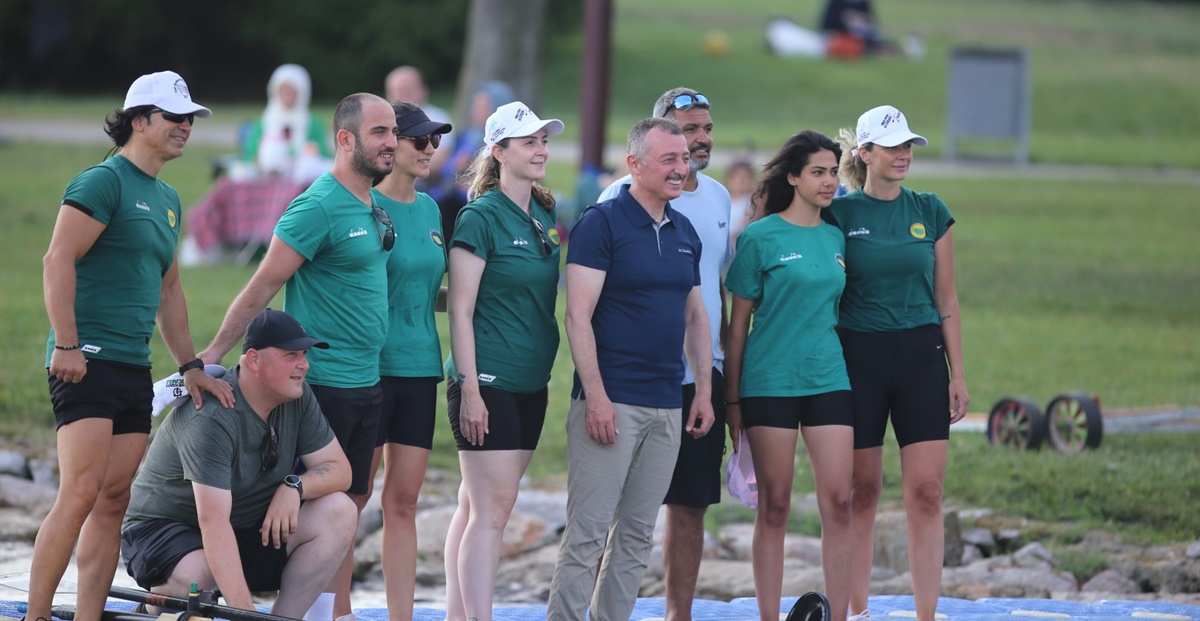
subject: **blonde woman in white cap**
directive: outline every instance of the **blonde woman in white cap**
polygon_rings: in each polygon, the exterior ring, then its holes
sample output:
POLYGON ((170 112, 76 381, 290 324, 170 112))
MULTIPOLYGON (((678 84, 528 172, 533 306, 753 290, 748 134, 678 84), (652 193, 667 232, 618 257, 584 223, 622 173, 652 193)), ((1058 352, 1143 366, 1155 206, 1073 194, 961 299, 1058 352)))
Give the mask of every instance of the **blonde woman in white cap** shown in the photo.
POLYGON ((562 133, 563 123, 556 119, 542 120, 520 101, 499 106, 487 119, 483 136, 485 143, 470 168, 469 203, 459 212, 449 253, 448 310, 452 353, 446 364, 448 413, 458 449, 463 480, 458 494, 459 504, 450 526, 445 551, 448 621, 490 621, 503 532, 517 496, 519 482, 539 441, 547 406, 547 386, 560 339, 555 310, 558 291, 560 252, 553 196, 540 182, 545 177, 549 137, 562 133))
POLYGON ((933 621, 938 600, 943 560, 942 492, 947 458, 949 426, 964 417, 970 400, 963 370, 961 321, 955 283, 951 226, 956 222, 937 194, 916 192, 902 186, 912 162, 914 145, 925 146, 928 140, 910 131, 906 117, 896 107, 886 105, 870 109, 859 118, 855 132, 840 131, 844 151, 839 174, 851 193, 835 199, 829 211, 846 238, 847 281, 840 304, 839 330, 853 393, 855 445, 852 508, 853 548, 850 613, 869 620, 867 604, 873 549, 874 519, 882 485, 882 445, 889 416, 900 448, 903 498, 908 519, 908 552, 918 621, 933 621))
POLYGON ((51 601, 78 541, 79 588, 76 614, 81 621, 99 620, 118 561, 121 521, 128 503, 130 484, 147 446, 153 394, 148 345, 156 323, 197 408, 206 390, 228 408, 233 403, 232 390, 226 382, 207 376, 195 355, 175 253, 180 223, 180 200, 174 188, 157 178, 164 164, 183 155, 195 117, 209 118, 210 110, 192 101, 185 81, 172 71, 143 75, 130 86, 123 106, 107 117, 105 129, 119 153, 78 174, 67 186, 44 262, 45 301, 51 327, 45 353, 50 395, 57 426, 57 450, 61 483, 56 500, 38 532, 30 574, 28 619, 50 620, 51 601))

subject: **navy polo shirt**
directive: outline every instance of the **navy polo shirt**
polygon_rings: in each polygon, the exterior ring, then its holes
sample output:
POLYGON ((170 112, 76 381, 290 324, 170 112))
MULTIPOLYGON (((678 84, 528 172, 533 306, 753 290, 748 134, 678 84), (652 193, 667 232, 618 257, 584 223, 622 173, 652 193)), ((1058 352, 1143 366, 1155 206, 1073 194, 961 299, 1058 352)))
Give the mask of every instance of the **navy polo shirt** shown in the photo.
MULTIPOLYGON (((686 299, 694 287, 700 285, 701 241, 689 220, 667 204, 663 224, 659 227, 625 187, 616 198, 597 204, 585 212, 570 234, 567 262, 607 272, 592 318, 599 369, 606 393, 612 402, 645 407, 682 408, 681 384, 685 368, 680 354, 684 347, 686 299)), ((574 378, 573 396, 580 396, 582 389, 577 372, 574 378)))

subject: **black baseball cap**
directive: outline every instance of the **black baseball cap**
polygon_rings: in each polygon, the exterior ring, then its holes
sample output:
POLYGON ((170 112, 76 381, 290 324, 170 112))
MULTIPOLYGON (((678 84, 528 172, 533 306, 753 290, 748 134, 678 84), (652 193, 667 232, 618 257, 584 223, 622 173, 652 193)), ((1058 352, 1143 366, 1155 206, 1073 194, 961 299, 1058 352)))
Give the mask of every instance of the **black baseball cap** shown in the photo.
POLYGON ((433 134, 445 134, 452 131, 452 124, 444 123, 430 120, 425 112, 418 107, 397 119, 397 132, 399 136, 418 137, 433 134))
POLYGON ((250 349, 260 350, 269 347, 295 351, 313 348, 328 349, 329 343, 309 337, 299 322, 294 318, 285 312, 266 308, 255 316, 247 326, 242 349, 243 354, 250 349))

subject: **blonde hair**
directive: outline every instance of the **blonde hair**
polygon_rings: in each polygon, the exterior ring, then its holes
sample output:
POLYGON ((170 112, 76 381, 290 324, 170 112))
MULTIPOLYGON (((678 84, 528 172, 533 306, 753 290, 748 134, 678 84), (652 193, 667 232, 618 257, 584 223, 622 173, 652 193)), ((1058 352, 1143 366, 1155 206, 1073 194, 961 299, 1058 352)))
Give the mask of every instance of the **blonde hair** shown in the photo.
MULTIPOLYGON (((853 131, 844 128, 839 130, 838 141, 842 148, 842 155, 839 164, 839 178, 849 191, 859 190, 864 186, 867 172, 865 163, 857 153, 857 139, 853 131)), ((873 143, 869 143, 862 148, 869 150, 873 147, 873 143)))
MULTIPOLYGON (((500 186, 500 162, 491 154, 491 146, 484 145, 476 154, 471 164, 462 174, 461 179, 468 181, 467 198, 470 201, 500 186)), ((545 209, 550 210, 555 207, 556 201, 550 190, 535 181, 532 185, 531 191, 533 199, 545 209)), ((507 148, 509 139, 505 138, 496 144, 502 148, 507 148)))

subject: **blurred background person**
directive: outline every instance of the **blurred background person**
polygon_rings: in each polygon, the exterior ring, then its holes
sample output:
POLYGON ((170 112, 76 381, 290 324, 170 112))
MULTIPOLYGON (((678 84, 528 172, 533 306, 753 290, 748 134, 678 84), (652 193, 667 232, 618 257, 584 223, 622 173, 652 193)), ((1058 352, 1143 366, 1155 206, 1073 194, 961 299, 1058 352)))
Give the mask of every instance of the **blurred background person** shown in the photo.
POLYGON ((254 162, 260 175, 284 175, 303 182, 311 182, 328 170, 332 164, 332 154, 328 131, 320 120, 310 113, 311 81, 306 68, 296 64, 285 64, 278 67, 270 77, 267 87, 268 102, 261 118, 251 126, 242 145, 242 160, 248 162, 254 162))
POLYGON ((738 236, 750 221, 751 194, 755 180, 755 172, 753 164, 749 160, 739 159, 731 162, 726 172, 724 184, 730 195, 731 202, 730 223, 730 257, 736 252, 736 241, 738 236))
POLYGON ((442 186, 431 193, 438 202, 442 216, 443 232, 447 239, 452 239, 459 210, 468 202, 468 188, 473 180, 466 173, 480 150, 485 147, 484 127, 490 115, 499 107, 515 101, 517 96, 511 87, 501 81, 490 81, 476 86, 470 98, 467 123, 456 135, 454 147, 442 168, 442 186))
MULTIPOLYGON (((405 65, 394 68, 385 79, 385 98, 390 102, 411 102, 421 109, 430 121, 449 125, 453 119, 448 112, 428 102, 428 90, 420 70, 413 66, 405 65)), ((440 135, 441 144, 446 146, 435 148, 429 167, 429 175, 416 179, 416 190, 427 192, 441 183, 442 170, 453 149, 454 137, 453 130, 440 135)))
POLYGON ((884 38, 877 22, 871 0, 828 0, 822 12, 820 28, 827 38, 827 54, 832 57, 856 57, 864 54, 889 54, 895 52, 896 48, 894 44, 884 38))

